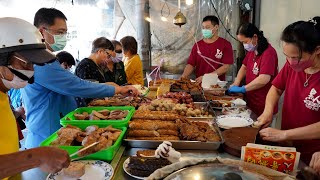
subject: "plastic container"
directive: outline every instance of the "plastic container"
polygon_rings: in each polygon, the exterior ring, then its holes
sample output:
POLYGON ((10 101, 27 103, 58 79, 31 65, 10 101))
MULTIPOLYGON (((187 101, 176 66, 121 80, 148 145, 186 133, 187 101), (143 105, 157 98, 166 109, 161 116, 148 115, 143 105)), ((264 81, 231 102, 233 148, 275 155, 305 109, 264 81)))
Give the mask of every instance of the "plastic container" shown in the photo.
MULTIPOLYGON (((111 147, 109 147, 105 149, 92 154, 84 157, 83 159, 86 159, 91 160, 89 159, 96 160, 100 160, 111 161, 115 155, 117 151, 121 145, 123 139, 127 129, 126 127, 117 128, 117 129, 121 129, 122 131, 118 138, 111 147)), ((41 143, 40 146, 50 146, 51 142, 52 142, 57 139, 58 135, 57 136, 57 132, 56 132, 50 136, 41 143)), ((59 148, 67 151, 69 155, 79 150, 82 146, 58 146, 59 148)), ((101 127, 107 127, 107 125, 101 125, 103 126, 98 126, 101 127)), ((77 155, 72 158, 74 158, 78 157, 77 155)), ((83 130, 86 128, 80 128, 83 130)))
POLYGON ((114 127, 127 127, 130 120, 134 114, 135 110, 135 108, 131 106, 115 106, 111 107, 85 107, 79 108, 69 113, 64 117, 60 120, 60 124, 63 126, 69 125, 68 124, 76 126, 82 129, 86 128, 87 126, 91 125, 104 126, 111 125, 114 127), (79 113, 88 112, 89 114, 94 110, 98 111, 103 110, 111 110, 109 111, 116 110, 128 110, 129 112, 125 119, 121 120, 76 120, 74 116, 75 113, 79 113), (69 119, 71 120, 67 120, 67 118, 69 119))

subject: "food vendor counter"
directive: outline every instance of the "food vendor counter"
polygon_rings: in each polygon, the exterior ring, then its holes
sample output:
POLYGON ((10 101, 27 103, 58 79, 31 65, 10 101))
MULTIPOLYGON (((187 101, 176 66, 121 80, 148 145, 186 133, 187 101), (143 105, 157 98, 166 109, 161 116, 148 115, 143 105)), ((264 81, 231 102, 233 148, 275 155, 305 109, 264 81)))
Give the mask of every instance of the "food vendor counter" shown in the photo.
MULTIPOLYGON (((114 158, 110 163, 114 170, 113 180, 132 180, 136 179, 126 174, 123 169, 123 164, 126 159, 130 156, 135 154, 137 150, 144 150, 140 148, 126 148, 125 146, 121 146, 117 152, 117 153, 114 158)), ((182 157, 180 159, 185 160, 189 158, 207 158, 205 157, 211 158, 219 156, 224 158, 239 159, 239 158, 228 154, 224 152, 213 151, 207 150, 179 150, 179 152, 181 152, 182 157)), ((38 168, 36 168, 23 172, 21 175, 21 179, 24 180, 45 180, 48 175, 48 174, 42 171, 38 168)))
MULTIPOLYGON (((131 180, 136 179, 126 174, 123 169, 123 164, 126 159, 130 156, 135 155, 137 150, 144 150, 140 148, 126 148, 123 146, 118 150, 120 151, 118 152, 123 151, 122 156, 118 159, 118 164, 114 170, 114 175, 112 179, 117 180, 131 180)), ((219 156, 225 158, 237 159, 238 160, 239 158, 228 154, 224 152, 220 152, 212 150, 213 151, 207 150, 178 150, 181 154, 181 160, 186 160, 190 158, 211 158, 219 156)), ((112 160, 115 161, 116 159, 112 160)), ((112 166, 112 161, 111 164, 112 166)))

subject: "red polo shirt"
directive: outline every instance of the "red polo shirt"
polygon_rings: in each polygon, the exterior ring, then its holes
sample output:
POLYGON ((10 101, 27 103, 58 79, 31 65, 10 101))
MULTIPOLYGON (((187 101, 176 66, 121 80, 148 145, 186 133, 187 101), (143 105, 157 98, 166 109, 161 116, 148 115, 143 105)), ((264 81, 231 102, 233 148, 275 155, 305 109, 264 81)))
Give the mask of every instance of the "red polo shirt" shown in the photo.
MULTIPOLYGON (((296 72, 291 68, 287 62, 279 74, 272 83, 276 87, 279 89, 284 90, 284 100, 282 112, 282 130, 292 129, 305 126, 316 123, 320 121, 320 72, 315 73, 311 76, 308 73, 307 77, 310 77, 308 82, 308 86, 304 88, 304 84, 306 81, 306 73, 304 71, 300 72, 296 72)), ((309 164, 313 153, 319 151, 320 151, 320 139, 316 140, 304 140, 294 141, 293 143, 297 150, 302 153, 301 158, 305 163, 309 164)))
MULTIPOLYGON (((271 80, 264 87, 252 91, 248 91, 246 94, 248 107, 257 115, 260 116, 263 112, 264 110, 266 97, 269 90, 270 89, 272 80, 275 78, 278 73, 278 59, 277 54, 274 48, 269 44, 268 48, 260 55, 256 56, 254 51, 252 52, 248 52, 242 64, 246 66, 246 84, 249 84, 251 82, 261 74, 271 75, 271 80)), ((276 106, 274 110, 275 115, 278 111, 278 106, 276 106)))
MULTIPOLYGON (((208 61, 214 68, 211 67, 198 53, 197 44, 202 55, 209 58, 213 59, 215 61, 220 62, 226 64, 233 64, 233 52, 232 48, 231 43, 223 38, 219 37, 215 42, 211 43, 206 43, 202 40, 198 41, 193 47, 189 57, 188 64, 192 65, 195 69, 196 77, 199 77, 204 75, 205 74, 214 72, 216 68, 217 69, 223 65, 215 63, 214 62, 208 61)), ((221 80, 225 80, 225 75, 219 76, 220 81, 221 80)))

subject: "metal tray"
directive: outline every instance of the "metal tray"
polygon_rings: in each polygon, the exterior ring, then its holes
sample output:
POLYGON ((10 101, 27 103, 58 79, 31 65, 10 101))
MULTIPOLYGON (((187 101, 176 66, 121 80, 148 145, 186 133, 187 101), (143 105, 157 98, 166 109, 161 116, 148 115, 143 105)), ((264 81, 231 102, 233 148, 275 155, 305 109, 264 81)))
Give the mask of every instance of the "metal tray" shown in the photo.
MULTIPOLYGON (((224 139, 223 138, 220 130, 216 124, 214 123, 210 123, 212 128, 214 128, 218 133, 220 137, 221 141, 217 142, 206 142, 196 141, 176 140, 170 140, 170 141, 172 144, 173 148, 178 149, 188 149, 207 150, 217 150, 220 146, 220 145, 224 143, 224 139)), ((162 140, 140 140, 128 139, 124 139, 125 143, 126 141, 130 147, 137 148, 146 148, 155 149, 164 141, 162 140)))

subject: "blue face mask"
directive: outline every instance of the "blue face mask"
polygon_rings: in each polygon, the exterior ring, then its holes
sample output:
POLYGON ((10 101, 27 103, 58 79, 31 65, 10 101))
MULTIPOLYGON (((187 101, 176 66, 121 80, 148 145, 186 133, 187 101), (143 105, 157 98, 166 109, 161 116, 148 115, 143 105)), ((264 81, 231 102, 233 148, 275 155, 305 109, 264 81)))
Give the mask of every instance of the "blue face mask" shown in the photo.
POLYGON ((111 57, 112 61, 115 63, 121 62, 123 57, 122 53, 116 53, 116 57, 111 57))
POLYGON ((250 52, 251 52, 256 50, 256 46, 252 44, 252 40, 251 43, 243 43, 244 49, 250 52))
POLYGON ((63 50, 66 45, 67 41, 66 36, 66 34, 62 35, 53 35, 54 39, 54 43, 49 45, 51 46, 49 47, 51 47, 53 51, 58 51, 63 50))
POLYGON ((66 45, 67 41, 66 35, 67 33, 55 35, 56 34, 52 34, 46 29, 45 29, 47 33, 51 35, 54 39, 54 43, 52 44, 51 44, 47 42, 50 46, 53 51, 58 51, 63 50, 66 45))
POLYGON ((208 39, 212 38, 214 34, 213 35, 212 30, 208 29, 202 29, 202 33, 204 38, 207 39, 208 39))

